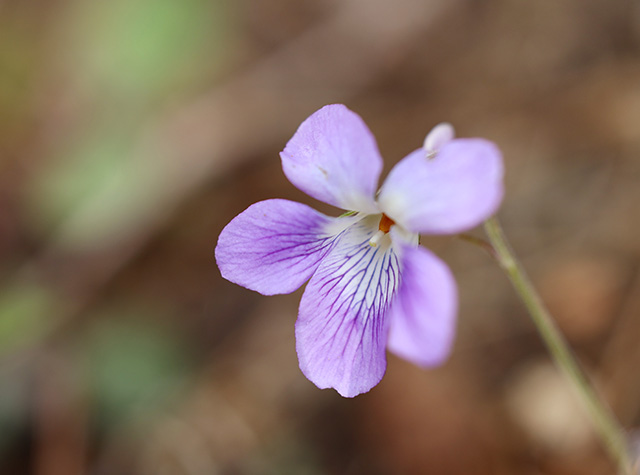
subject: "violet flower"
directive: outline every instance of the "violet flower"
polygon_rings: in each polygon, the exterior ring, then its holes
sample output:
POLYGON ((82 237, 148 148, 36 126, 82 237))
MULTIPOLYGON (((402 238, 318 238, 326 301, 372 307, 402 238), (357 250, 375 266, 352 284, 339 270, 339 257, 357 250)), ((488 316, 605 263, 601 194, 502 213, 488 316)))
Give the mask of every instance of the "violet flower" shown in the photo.
POLYGON ((220 234, 215 254, 223 278, 265 295, 292 293, 310 279, 302 297, 295 329, 297 354, 303 374, 320 388, 335 388, 341 395, 349 398, 368 391, 381 380, 386 369, 386 349, 422 367, 438 365, 449 355, 454 335, 457 306, 457 288, 450 270, 438 257, 418 244, 419 234, 454 234, 474 227, 496 212, 503 195, 503 170, 501 154, 494 144, 484 139, 453 139, 453 127, 441 123, 427 137, 423 147, 409 154, 393 168, 376 195, 383 164, 374 137, 360 117, 341 104, 324 106, 303 122, 281 154, 284 173, 294 186, 316 199, 350 212, 334 219, 303 204, 278 198, 255 203, 231 221, 220 234))

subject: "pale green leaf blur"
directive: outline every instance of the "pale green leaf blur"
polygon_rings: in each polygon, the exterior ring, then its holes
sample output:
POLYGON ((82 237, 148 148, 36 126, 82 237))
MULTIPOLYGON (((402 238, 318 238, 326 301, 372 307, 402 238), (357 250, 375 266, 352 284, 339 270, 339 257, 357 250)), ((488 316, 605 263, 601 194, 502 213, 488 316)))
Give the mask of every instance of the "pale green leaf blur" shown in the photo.
POLYGON ((185 0, 177 2, 172 0, 117 0, 106 2, 73 2, 64 10, 57 53, 61 55, 66 75, 73 87, 78 89, 79 107, 88 107, 95 110, 88 121, 74 123, 55 139, 56 146, 50 159, 34 177, 27 203, 34 228, 44 233, 59 232, 63 246, 92 246, 135 228, 136 219, 153 212, 161 202, 173 169, 181 164, 164 164, 141 153, 139 139, 149 121, 175 101, 183 100, 192 88, 196 90, 203 78, 214 79, 233 40, 229 29, 233 20, 228 1, 185 0))
POLYGON ((47 332, 52 324, 58 304, 54 295, 45 288, 34 284, 18 284, 11 286, 4 286, 0 295, 0 357, 5 356, 11 351, 31 343, 36 339, 47 332))
POLYGON ((88 380, 88 386, 94 396, 99 423, 107 426, 119 423, 133 412, 143 410, 147 416, 171 400, 180 392, 190 370, 188 348, 179 334, 154 322, 162 318, 162 312, 145 310, 139 306, 130 305, 107 309, 101 316, 103 321, 89 328, 80 350, 81 363, 88 380))

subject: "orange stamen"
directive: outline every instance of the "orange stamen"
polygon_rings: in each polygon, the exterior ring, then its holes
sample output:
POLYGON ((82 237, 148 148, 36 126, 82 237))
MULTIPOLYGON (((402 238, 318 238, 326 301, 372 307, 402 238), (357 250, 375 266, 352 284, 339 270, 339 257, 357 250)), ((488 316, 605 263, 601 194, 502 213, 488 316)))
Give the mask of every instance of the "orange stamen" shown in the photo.
POLYGON ((384 214, 383 214, 379 224, 379 230, 385 233, 385 234, 389 232, 390 228, 396 223, 384 214))

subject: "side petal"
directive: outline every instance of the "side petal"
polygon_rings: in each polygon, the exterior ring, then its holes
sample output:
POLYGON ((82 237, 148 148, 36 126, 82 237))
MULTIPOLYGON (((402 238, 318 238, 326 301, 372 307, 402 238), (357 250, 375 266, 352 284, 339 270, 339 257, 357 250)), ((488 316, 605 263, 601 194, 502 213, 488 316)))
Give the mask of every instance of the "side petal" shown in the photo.
POLYGON ((457 308, 457 289, 455 281, 447 265, 428 250, 420 246, 404 245, 401 252, 402 270, 401 284, 389 314, 390 325, 388 347, 393 353, 422 367, 434 366, 442 363, 449 354, 454 337, 457 308))
POLYGON ((303 122, 280 155, 284 172, 291 183, 302 191, 319 200, 343 209, 372 213, 378 212, 374 199, 383 163, 374 136, 360 117, 342 104, 324 106, 303 122))
POLYGON ((300 203, 279 199, 272 199, 253 204, 229 223, 220 234, 215 251, 216 261, 223 277, 232 282, 265 295, 284 294, 294 291, 310 278, 328 249, 332 239, 328 230, 334 220, 300 203))
POLYGON ((468 230, 479 224, 497 211, 503 196, 503 166, 501 153, 493 143, 483 139, 455 139, 445 144, 434 158, 428 159, 425 149, 420 149, 412 153, 399 162, 391 171, 382 187, 378 198, 380 209, 396 222, 413 232, 433 234, 449 234, 468 230))
POLYGON ((346 229, 337 239, 335 245, 326 256, 309 283, 302 298, 296 328, 296 345, 300 367, 305 376, 320 388, 335 388, 343 397, 352 397, 368 391, 380 381, 386 369, 387 310, 398 283, 399 273, 399 264, 388 239, 374 247, 368 243, 377 229, 378 218, 368 217, 346 229))

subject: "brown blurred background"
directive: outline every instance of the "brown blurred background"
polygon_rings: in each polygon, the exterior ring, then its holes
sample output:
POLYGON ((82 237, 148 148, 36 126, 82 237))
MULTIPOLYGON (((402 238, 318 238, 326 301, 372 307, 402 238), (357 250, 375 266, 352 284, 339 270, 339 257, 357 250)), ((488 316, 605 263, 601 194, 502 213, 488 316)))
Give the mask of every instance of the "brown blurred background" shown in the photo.
POLYGON ((387 376, 369 393, 350 400, 316 388, 298 371, 292 330, 301 293, 265 298, 221 279, 212 252, 222 226, 254 201, 277 197, 299 200, 329 212, 289 184, 280 169, 278 153, 303 119, 323 104, 341 102, 361 114, 376 135, 388 169, 421 143, 427 131, 438 122, 451 121, 461 136, 481 136, 496 141, 505 153, 507 196, 500 214, 508 235, 578 355, 630 433, 640 422, 640 218, 640 11, 637 2, 618 0, 395 0, 108 0, 0 0, 0 473, 50 475, 99 474, 199 475, 204 474, 433 474, 609 474, 614 472, 574 397, 553 367, 525 311, 492 261, 478 249, 452 237, 424 240, 451 265, 460 285, 459 334, 451 360, 441 368, 424 372, 390 355, 387 376))

